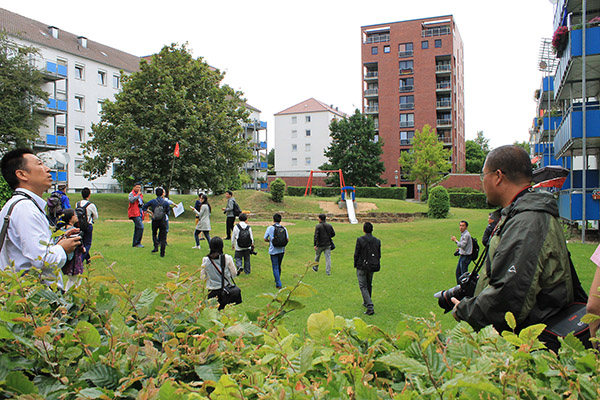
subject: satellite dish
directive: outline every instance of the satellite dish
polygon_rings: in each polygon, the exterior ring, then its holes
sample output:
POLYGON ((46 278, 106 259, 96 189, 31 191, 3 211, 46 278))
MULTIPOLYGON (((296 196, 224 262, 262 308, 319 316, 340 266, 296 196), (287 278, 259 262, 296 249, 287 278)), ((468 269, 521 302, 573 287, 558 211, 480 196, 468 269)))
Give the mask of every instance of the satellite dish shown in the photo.
POLYGON ((59 164, 66 165, 69 163, 71 157, 68 153, 64 151, 55 150, 53 151, 49 151, 38 153, 37 155, 44 163, 48 167, 52 169, 58 168, 59 164))

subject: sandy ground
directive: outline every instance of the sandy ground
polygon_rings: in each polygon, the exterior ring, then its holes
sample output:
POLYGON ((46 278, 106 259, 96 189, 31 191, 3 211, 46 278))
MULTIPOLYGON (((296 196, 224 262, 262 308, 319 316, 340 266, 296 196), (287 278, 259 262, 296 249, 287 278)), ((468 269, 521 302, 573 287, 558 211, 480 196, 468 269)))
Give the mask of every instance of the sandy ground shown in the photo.
MULTIPOLYGON (((327 213, 344 215, 347 214, 346 208, 340 209, 338 205, 330 201, 329 202, 321 201, 318 205, 327 213)), ((364 212, 372 210, 378 207, 373 203, 365 202, 361 202, 357 204, 356 212, 364 212)))

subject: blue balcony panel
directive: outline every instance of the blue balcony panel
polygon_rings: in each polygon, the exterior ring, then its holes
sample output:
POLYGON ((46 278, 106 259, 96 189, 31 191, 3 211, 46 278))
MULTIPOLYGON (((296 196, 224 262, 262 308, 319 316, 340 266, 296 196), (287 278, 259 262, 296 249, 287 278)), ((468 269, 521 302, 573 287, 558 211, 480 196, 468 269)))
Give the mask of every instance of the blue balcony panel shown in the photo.
POLYGON ((268 187, 268 183, 264 182, 265 183, 260 183, 260 189, 267 189, 268 187))
POLYGON ((56 108, 61 111, 67 111, 67 101, 59 100, 57 100, 57 106, 56 108))
POLYGON ((547 153, 554 154, 553 144, 551 143, 536 143, 534 146, 534 154, 536 155, 549 154, 547 153))
MULTIPOLYGON (((600 27, 588 27, 586 30, 586 55, 600 54, 600 27)), ((574 57, 579 57, 583 55, 582 47, 583 31, 582 29, 577 29, 570 32, 571 55, 574 57)))
POLYGON ((57 178, 58 181, 66 181, 67 179, 67 171, 58 171, 57 178))
POLYGON ((57 176, 57 172, 55 171, 51 171, 50 173, 52 177, 52 180, 55 181, 56 181, 57 176))
POLYGON ((557 129, 560 125, 562 120, 562 116, 559 116, 555 117, 549 117, 551 118, 545 117, 543 119, 543 129, 544 131, 553 130, 557 129))
MULTIPOLYGON (((558 201, 560 218, 561 217, 571 221, 583 219, 582 212, 582 193, 575 193, 569 194, 569 192, 561 192, 558 201)), ((592 197, 592 190, 588 190, 586 194, 586 220, 598 220, 600 217, 600 200, 594 200, 592 197)))
POLYGON ((260 121, 260 127, 266 129, 267 127, 267 122, 265 121, 260 121))
POLYGON ((259 168, 263 169, 267 169, 268 167, 268 163, 266 162, 260 162, 259 164, 259 168))
POLYGON ((57 72, 57 64, 49 61, 47 61, 46 64, 46 71, 51 73, 56 74, 57 72))
POLYGON ((263 149, 267 149, 267 142, 260 142, 259 145, 260 148, 263 149))
POLYGON ((542 92, 554 91, 554 77, 550 76, 548 77, 544 77, 542 81, 542 92))
POLYGON ((65 77, 67 76, 67 66, 63 65, 57 65, 57 71, 58 75, 65 77))
MULTIPOLYGON (((557 156, 561 156, 569 150, 578 149, 582 148, 583 128, 583 113, 580 107, 575 107, 567 114, 557 132, 554 141, 554 148, 557 156)), ((597 104, 593 105, 588 105, 586 111, 587 137, 587 147, 591 148, 596 147, 600 147, 600 130, 596 128, 600 125, 600 110, 597 104)))
POLYGON ((47 134, 46 137, 46 143, 49 145, 56 145, 57 143, 57 139, 56 135, 47 134))
POLYGON ((57 140, 56 144, 60 146, 67 146, 67 137, 65 136, 57 136, 57 140))
POLYGON ((57 107, 57 103, 56 99, 50 98, 49 99, 47 104, 47 108, 54 109, 58 108, 57 107))

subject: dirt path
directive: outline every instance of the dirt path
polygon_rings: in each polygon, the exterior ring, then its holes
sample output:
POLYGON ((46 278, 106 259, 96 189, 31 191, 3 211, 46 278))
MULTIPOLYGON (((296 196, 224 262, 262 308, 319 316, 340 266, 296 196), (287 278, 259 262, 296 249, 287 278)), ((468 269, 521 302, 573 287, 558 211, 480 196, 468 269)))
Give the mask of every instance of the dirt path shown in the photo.
MULTIPOLYGON (((322 209, 327 213, 338 215, 343 215, 347 214, 346 208, 340 209, 336 203, 330 202, 320 201, 318 206, 322 209)), ((378 208, 374 203, 366 202, 358 202, 357 205, 356 212, 364 212, 372 210, 378 208)))

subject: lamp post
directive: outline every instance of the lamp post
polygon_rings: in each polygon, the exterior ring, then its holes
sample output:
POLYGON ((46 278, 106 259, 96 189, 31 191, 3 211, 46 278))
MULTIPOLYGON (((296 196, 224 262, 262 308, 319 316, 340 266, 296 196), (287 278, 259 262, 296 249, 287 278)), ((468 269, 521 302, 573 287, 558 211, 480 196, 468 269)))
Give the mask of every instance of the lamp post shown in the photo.
POLYGON ((396 170, 394 171, 395 173, 395 177, 396 187, 398 187, 398 172, 400 171, 396 170))

